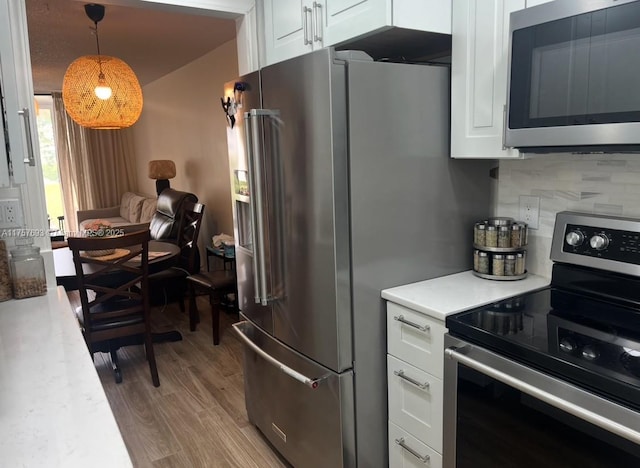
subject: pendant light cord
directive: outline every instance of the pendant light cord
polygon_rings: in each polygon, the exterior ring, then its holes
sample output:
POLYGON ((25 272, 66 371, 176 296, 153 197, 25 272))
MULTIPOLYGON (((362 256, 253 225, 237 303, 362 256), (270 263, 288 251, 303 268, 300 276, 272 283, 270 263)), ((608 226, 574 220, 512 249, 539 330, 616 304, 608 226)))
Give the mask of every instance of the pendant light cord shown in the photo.
POLYGON ((95 31, 98 59, 99 69, 99 78, 104 79, 104 75, 101 66, 101 61, 102 63, 101 57, 99 41, 98 28, 98 22, 94 20, 95 27, 94 31, 95 31))

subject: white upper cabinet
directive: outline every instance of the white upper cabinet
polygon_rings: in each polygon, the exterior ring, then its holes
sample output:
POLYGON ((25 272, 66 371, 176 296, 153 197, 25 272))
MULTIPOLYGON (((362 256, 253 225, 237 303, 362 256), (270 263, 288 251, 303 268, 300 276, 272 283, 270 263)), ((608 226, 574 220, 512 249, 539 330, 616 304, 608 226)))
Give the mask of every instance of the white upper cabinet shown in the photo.
POLYGON ((322 47, 322 41, 317 28, 321 25, 318 15, 318 3, 307 0, 264 0, 264 26, 265 42, 264 46, 265 58, 265 64, 275 63, 322 47))
POLYGON ((264 40, 264 65, 272 64, 326 46, 338 45, 391 27, 395 27, 446 34, 451 34, 451 1, 445 0, 263 0, 264 40))
POLYGON ((15 20, 16 14, 11 8, 8 1, 2 0, 0 4, 0 87, 3 98, 1 107, 4 111, 4 119, 0 117, 0 175, 0 187, 9 187, 12 183, 21 184, 26 182, 25 160, 35 166, 35 151, 32 137, 37 137, 35 130, 33 108, 33 95, 27 88, 26 83, 30 83, 31 77, 25 72, 26 61, 31 59, 24 54, 24 33, 21 29, 22 22, 15 20))
POLYGON ((547 3, 554 0, 525 0, 526 6, 526 8, 532 7, 538 5, 545 3, 547 3))
POLYGON ((334 45, 391 26, 424 31, 447 34, 451 34, 451 2, 445 0, 325 0, 323 15, 325 45, 334 45))
POLYGON ((525 8, 525 0, 454 0, 452 15, 451 113, 451 157, 456 158, 515 158, 521 156, 517 150, 503 148, 505 110, 507 93, 507 78, 509 35, 509 16, 511 12, 525 8))

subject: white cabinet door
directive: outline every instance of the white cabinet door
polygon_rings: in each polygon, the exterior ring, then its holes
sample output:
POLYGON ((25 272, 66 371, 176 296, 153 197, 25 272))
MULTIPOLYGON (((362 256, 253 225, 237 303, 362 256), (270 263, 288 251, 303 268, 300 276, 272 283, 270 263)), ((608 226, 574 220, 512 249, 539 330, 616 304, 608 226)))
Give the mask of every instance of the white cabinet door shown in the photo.
POLYGON ((393 25, 402 28, 445 34, 451 34, 451 14, 452 4, 451 0, 395 0, 393 3, 392 13, 393 25))
POLYGON ((387 355, 387 364, 389 420, 407 431, 423 443, 431 447, 438 452, 442 453, 443 427, 443 381, 390 355, 387 355))
POLYGON ((334 45, 359 36, 392 23, 392 0, 324 0, 322 7, 322 17, 325 45, 334 45))
POLYGON ((322 7, 322 15, 325 45, 335 45, 366 34, 392 26, 422 31, 426 31, 447 34, 451 34, 451 0, 324 0, 322 7))
POLYGON ((312 51, 314 47, 313 32, 314 16, 313 3, 309 0, 264 0, 265 64, 271 64, 312 51))
POLYGON ((526 8, 527 8, 542 4, 547 3, 554 0, 526 0, 526 8))
POLYGON ((387 302, 387 349, 388 353, 409 363, 439 378, 443 378, 444 348, 444 335, 447 331, 444 323, 415 311, 393 303, 387 302))
POLYGON ((456 158, 514 158, 520 155, 516 149, 503 149, 504 121, 504 109, 506 104, 509 33, 509 16, 511 12, 525 7, 525 0, 454 0, 452 14, 451 114, 451 157, 456 158))
POLYGON ((430 447, 424 444, 401 428, 389 421, 388 438, 389 436, 389 468, 441 468, 443 465, 441 455, 430 447))
MULTIPOLYGON (((0 143, 4 143, 0 149, 0 187, 10 186, 9 168, 8 158, 13 170, 13 183, 22 184, 26 182, 25 160, 31 160, 35 166, 35 153, 32 137, 36 135, 34 123, 29 118, 33 119, 33 95, 28 93, 25 83, 31 80, 23 68, 24 58, 22 54, 24 39, 20 21, 12 21, 12 15, 16 14, 10 9, 8 1, 4 0, 0 2, 0 83, 2 91, 7 130, 7 134, 0 139, 0 143), (8 143, 9 159, 6 152, 6 143, 8 143), (7 136, 9 141, 4 141, 7 136)), ((0 117, 0 130, 4 127, 0 117)))

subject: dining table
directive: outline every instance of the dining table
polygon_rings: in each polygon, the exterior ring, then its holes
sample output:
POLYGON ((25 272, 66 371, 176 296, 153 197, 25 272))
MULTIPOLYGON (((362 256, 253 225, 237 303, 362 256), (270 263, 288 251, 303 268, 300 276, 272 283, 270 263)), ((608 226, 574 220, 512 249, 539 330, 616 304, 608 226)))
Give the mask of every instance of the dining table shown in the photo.
MULTIPOLYGON (((157 273, 161 271, 176 265, 179 259, 180 249, 177 245, 170 242, 152 240, 149 243, 149 274, 157 273)), ((79 285, 71 250, 67 246, 53 250, 55 272, 57 285, 64 287, 66 291, 77 290, 79 285)), ((92 268, 89 264, 84 268, 92 268)))
MULTIPOLYGON (((170 242, 150 240, 149 245, 149 258, 148 267, 150 275, 162 271, 178 264, 179 259, 180 249, 176 244, 170 242)), ((68 247, 64 247, 53 250, 55 272, 57 285, 63 286, 66 291, 79 290, 79 284, 74 264, 72 251, 68 247)), ((180 341, 182 337, 181 333, 176 330, 171 330, 166 332, 153 332, 152 336, 154 343, 173 341, 180 341)), ((131 343, 123 343, 123 345, 130 344, 139 344, 137 338, 131 343)), ((92 265, 85 265, 85 268, 90 269, 92 265)))

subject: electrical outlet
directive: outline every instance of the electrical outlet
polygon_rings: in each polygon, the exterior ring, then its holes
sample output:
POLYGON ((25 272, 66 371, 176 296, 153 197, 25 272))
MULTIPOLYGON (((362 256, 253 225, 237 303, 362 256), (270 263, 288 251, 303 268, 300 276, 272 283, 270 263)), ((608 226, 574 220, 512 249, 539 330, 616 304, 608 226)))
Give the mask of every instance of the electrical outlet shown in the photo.
POLYGON ((539 225, 539 217, 540 197, 520 195, 519 200, 519 220, 527 223, 530 229, 538 229, 539 225))
POLYGON ((0 201, 0 228, 18 228, 23 227, 23 218, 20 200, 18 199, 4 199, 0 201))

